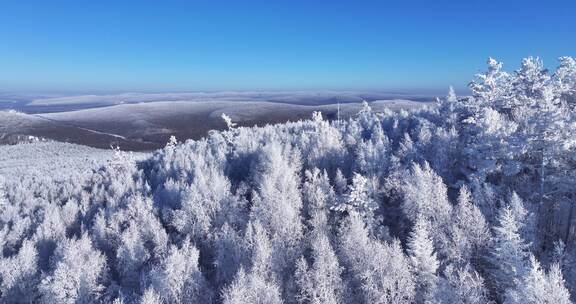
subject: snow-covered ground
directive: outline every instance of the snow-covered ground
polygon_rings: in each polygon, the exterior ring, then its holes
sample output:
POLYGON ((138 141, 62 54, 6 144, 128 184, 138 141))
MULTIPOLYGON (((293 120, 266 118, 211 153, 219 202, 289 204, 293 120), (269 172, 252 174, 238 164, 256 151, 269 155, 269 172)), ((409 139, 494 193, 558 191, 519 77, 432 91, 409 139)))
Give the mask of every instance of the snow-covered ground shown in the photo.
MULTIPOLYGON (((338 104, 320 105, 305 105, 285 104, 270 102, 238 101, 201 101, 197 102, 187 101, 168 101, 164 102, 157 102, 133 104, 124 104, 107 107, 87 109, 83 110, 56 113, 36 114, 40 117, 56 121, 82 124, 99 123, 104 121, 129 122, 144 126, 152 126, 154 121, 185 113, 190 115, 207 114, 207 117, 215 117, 219 118, 222 113, 227 113, 237 122, 250 121, 259 116, 269 116, 274 113, 282 112, 293 113, 310 113, 314 111, 333 112, 338 108, 338 104)), ((387 108, 406 108, 421 107, 424 103, 401 99, 395 100, 378 100, 370 104, 375 111, 381 111, 387 108)), ((346 103, 340 105, 341 115, 354 115, 361 107, 361 103, 346 103)))
MULTIPOLYGON (((74 174, 85 172, 103 165, 107 163, 114 155, 113 149, 98 149, 80 145, 51 141, 45 142, 24 143, 15 145, 0 145, 0 176, 2 176, 7 180, 14 179, 18 179, 29 176, 49 176, 58 179, 58 177, 65 178, 74 174)), ((134 158, 143 158, 148 154, 142 153, 134 153, 134 158)))

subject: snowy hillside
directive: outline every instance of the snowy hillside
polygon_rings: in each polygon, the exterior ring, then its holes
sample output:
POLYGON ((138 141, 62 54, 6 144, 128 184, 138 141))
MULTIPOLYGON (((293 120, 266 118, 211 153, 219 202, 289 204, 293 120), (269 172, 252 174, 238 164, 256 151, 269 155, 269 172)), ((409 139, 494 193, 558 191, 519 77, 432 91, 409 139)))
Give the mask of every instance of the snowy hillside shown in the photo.
POLYGON ((3 143, 7 138, 14 137, 31 136, 64 142, 82 144, 105 149, 110 148, 110 146, 121 146, 126 149, 129 148, 135 150, 152 150, 158 145, 140 141, 127 139, 122 136, 95 129, 96 130, 54 120, 37 115, 8 110, 9 111, 0 111, 0 139, 3 143))
MULTIPOLYGON (((227 95, 234 100, 215 100, 155 101, 123 104, 70 111, 28 114, 14 111, 0 111, 0 136, 19 134, 30 135, 106 149, 112 145, 119 146, 124 150, 141 151, 149 151, 163 147, 172 134, 180 138, 199 139, 207 135, 208 131, 225 129, 225 125, 220 118, 222 113, 228 113, 239 125, 250 126, 291 121, 308 118, 315 111, 322 111, 327 118, 336 120, 339 107, 342 119, 357 113, 361 106, 360 102, 340 104, 328 104, 314 105, 313 98, 308 105, 278 102, 239 100, 231 94, 227 95)), ((388 108, 395 109, 421 107, 429 103, 399 99, 373 101, 373 107, 378 111, 388 108)), ((291 96, 279 95, 287 98, 291 96)))
MULTIPOLYGON (((329 120, 318 111, 308 120, 256 127, 233 126, 241 113, 220 109, 213 115, 229 114, 228 130, 210 132, 205 138, 178 143, 174 138, 164 148, 139 158, 129 153, 113 153, 81 148, 64 149, 53 142, 2 148, 0 165, 7 176, 19 175, 26 164, 38 164, 39 170, 24 180, 8 177, 0 187, 0 298, 5 303, 479 303, 570 303, 576 293, 576 231, 575 227, 576 151, 576 60, 564 56, 557 71, 549 73, 538 59, 527 58, 513 74, 504 71, 500 62, 490 59, 487 72, 477 75, 470 86, 474 96, 460 99, 452 91, 435 106, 393 111, 364 103, 349 119, 329 120)), ((67 120, 62 114, 53 114, 52 119, 67 120)))
MULTIPOLYGON (((14 145, 0 145, 0 173, 5 179, 17 181, 24 177, 45 176, 52 178, 67 178, 73 175, 89 172, 93 169, 104 165, 115 156, 112 149, 105 150, 92 148, 84 146, 51 141, 24 143, 14 145)), ((132 153, 134 159, 141 159, 147 156, 143 153, 132 153)))
POLYGON ((25 105, 34 106, 42 106, 46 107, 55 106, 79 106, 83 105, 90 106, 116 105, 123 104, 157 102, 176 101, 199 102, 218 102, 226 101, 255 102, 268 102, 305 105, 322 105, 335 103, 337 101, 344 103, 358 103, 365 99, 372 100, 389 100, 405 98, 406 99, 422 101, 430 101, 430 97, 425 95, 377 92, 334 91, 226 91, 219 92, 200 92, 178 93, 131 93, 100 95, 90 95, 47 97, 39 97, 33 98, 25 105))

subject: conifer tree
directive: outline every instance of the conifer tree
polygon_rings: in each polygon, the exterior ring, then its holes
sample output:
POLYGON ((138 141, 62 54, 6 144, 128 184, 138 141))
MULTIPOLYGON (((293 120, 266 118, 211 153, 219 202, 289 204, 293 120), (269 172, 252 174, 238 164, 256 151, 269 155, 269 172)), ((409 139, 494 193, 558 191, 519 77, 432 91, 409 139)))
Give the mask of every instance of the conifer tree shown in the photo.
POLYGON ((312 243, 312 262, 310 266, 303 257, 298 260, 295 276, 299 291, 298 296, 299 302, 304 303, 318 304, 325 303, 343 303, 343 296, 345 288, 340 276, 342 271, 336 255, 331 246, 328 239, 325 235, 320 234, 315 237, 312 243))
POLYGON ((97 303, 102 293, 106 279, 106 258, 100 252, 93 248, 92 243, 88 235, 84 234, 80 239, 74 240, 67 239, 59 245, 55 252, 54 261, 55 267, 54 271, 43 279, 39 287, 42 295, 42 301, 46 303, 97 303))
POLYGON ((439 266, 439 262, 435 252, 433 243, 429 233, 430 226, 423 218, 419 218, 416 222, 410 235, 407 242, 408 252, 411 265, 416 281, 417 301, 430 301, 435 291, 437 283, 437 277, 436 272, 439 266))
POLYGON ((503 293, 507 289, 515 285, 528 269, 529 247, 522 238, 519 230, 520 226, 511 208, 505 205, 499 212, 497 220, 497 225, 494 229, 494 244, 492 250, 491 259, 493 267, 491 274, 494 286, 499 293, 503 293))
POLYGON ((550 271, 546 274, 541 268, 540 264, 534 256, 530 256, 530 265, 529 269, 513 288, 509 289, 506 295, 506 304, 518 304, 522 303, 529 304, 550 304, 554 303, 563 304, 573 303, 570 300, 570 295, 564 284, 564 280, 557 264, 552 264, 550 271))

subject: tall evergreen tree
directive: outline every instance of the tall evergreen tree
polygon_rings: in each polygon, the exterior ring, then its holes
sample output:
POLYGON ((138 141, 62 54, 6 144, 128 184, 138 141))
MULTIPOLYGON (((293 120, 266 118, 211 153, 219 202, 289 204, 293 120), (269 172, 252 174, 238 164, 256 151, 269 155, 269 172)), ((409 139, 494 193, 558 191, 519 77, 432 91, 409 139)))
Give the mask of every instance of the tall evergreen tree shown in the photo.
POLYGON ((564 281, 558 265, 553 263, 548 274, 543 271, 539 263, 534 256, 530 256, 530 268, 518 283, 507 292, 505 304, 512 304, 522 303, 531 304, 550 304, 554 303, 561 304, 567 304, 572 303, 570 300, 570 294, 564 285, 564 281))
POLYGON ((92 243, 88 235, 84 234, 80 239, 74 240, 66 240, 56 248, 54 259, 54 271, 45 277, 40 284, 40 291, 42 295, 42 301, 46 303, 97 303, 101 297, 106 281, 106 259, 103 254, 93 248, 92 243))
POLYGON ((515 285, 528 269, 529 247, 522 238, 519 231, 520 226, 511 208, 505 205, 500 211, 497 219, 498 223, 494 229, 494 244, 492 249, 491 260, 493 266, 492 275, 492 283, 495 289, 501 294, 507 289, 515 285))
POLYGON ((423 218, 417 220, 409 237, 407 243, 409 258, 416 281, 417 301, 425 302, 431 300, 433 295, 436 291, 437 279, 436 271, 438 270, 439 264, 429 232, 430 226, 423 218))
POLYGON ((328 303, 334 304, 339 303, 343 303, 343 296, 345 292, 345 287, 341 279, 342 268, 340 266, 336 255, 332 248, 326 235, 318 234, 312 242, 312 253, 311 257, 312 261, 311 266, 304 258, 300 258, 297 263, 297 267, 295 275, 299 291, 298 296, 299 302, 315 304, 328 303))

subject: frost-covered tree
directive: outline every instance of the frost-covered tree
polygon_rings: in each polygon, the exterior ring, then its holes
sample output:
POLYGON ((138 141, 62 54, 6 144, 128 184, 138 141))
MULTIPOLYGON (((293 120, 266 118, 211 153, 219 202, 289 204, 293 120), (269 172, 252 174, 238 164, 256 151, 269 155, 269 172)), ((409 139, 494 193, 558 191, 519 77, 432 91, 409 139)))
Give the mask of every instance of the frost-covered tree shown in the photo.
POLYGON ((223 291, 222 299, 224 303, 282 303, 282 293, 281 288, 278 284, 278 278, 283 277, 278 273, 273 270, 274 264, 273 248, 268 235, 264 228, 258 221, 249 224, 244 237, 251 252, 250 261, 246 272, 242 266, 233 280, 223 291))
POLYGON ((573 109, 576 105, 576 60, 574 57, 564 56, 559 58, 560 66, 556 70, 553 77, 553 82, 555 89, 555 94, 560 98, 562 102, 566 103, 569 107, 573 109))
POLYGON ((416 297, 417 301, 430 301, 435 291, 437 283, 437 277, 436 273, 439 266, 439 262, 437 258, 432 240, 430 236, 430 225, 423 218, 419 218, 416 222, 407 242, 408 251, 410 262, 414 276, 416 279, 416 297))
POLYGON ((371 134, 369 140, 363 140, 359 143, 355 152, 356 156, 355 166, 357 171, 366 176, 373 176, 381 179, 389 170, 390 164, 390 157, 392 150, 389 139, 382 127, 380 122, 376 121, 372 127, 371 125, 371 134))
POLYGON ((302 203, 299 172, 300 166, 300 158, 299 153, 288 148, 284 151, 280 145, 265 146, 260 152, 259 161, 256 172, 259 174, 253 177, 256 182, 255 191, 253 191, 253 202, 250 213, 250 218, 260 223, 270 238, 274 262, 271 266, 280 283, 284 283, 282 287, 284 293, 293 286, 293 273, 296 259, 300 256, 302 248, 301 243, 303 236, 303 228, 301 215, 302 203))
POLYGON ((344 200, 341 201, 337 204, 331 207, 332 210, 339 212, 355 212, 359 214, 371 228, 374 220, 374 212, 378 207, 378 205, 374 199, 373 189, 371 189, 368 179, 358 173, 354 173, 352 180, 352 184, 349 186, 349 190, 344 200))
POLYGON ((167 143, 165 148, 169 148, 168 149, 172 148, 172 149, 178 145, 178 141, 176 137, 177 136, 171 135, 167 143))
POLYGON ((214 246, 216 251, 214 259, 214 266, 216 269, 216 282, 219 287, 227 284, 233 280, 236 273, 242 264, 246 262, 247 256, 246 240, 241 237, 243 236, 226 223, 217 233, 214 246))
POLYGON ((513 87, 514 97, 512 106, 514 119, 521 126, 522 136, 517 137, 521 146, 526 146, 529 159, 525 165, 538 171, 540 202, 544 204, 546 191, 547 170, 553 170, 553 163, 558 153, 565 149, 565 138, 570 137, 571 132, 566 131, 567 112, 553 92, 553 87, 551 83, 551 77, 543 66, 542 60, 530 57, 523 60, 521 68, 517 71, 513 87))
POLYGON ((570 293, 566 286, 565 280, 564 280, 560 266, 557 264, 552 264, 547 274, 548 284, 548 298, 550 303, 573 303, 570 299, 570 293))
POLYGON ((447 129, 440 127, 435 130, 431 140, 430 146, 427 158, 430 162, 431 165, 440 176, 442 176, 447 185, 453 185, 460 176, 461 148, 459 144, 459 136, 458 132, 454 126, 448 126, 447 129))
POLYGON ((194 241, 198 241, 202 239, 208 239, 213 226, 219 227, 226 219, 226 213, 234 211, 235 198, 230 193, 231 184, 228 178, 224 173, 224 167, 211 157, 208 156, 197 159, 193 164, 195 174, 192 181, 180 189, 180 208, 176 208, 172 211, 166 212, 171 223, 179 232, 190 235, 194 241), (222 207, 229 205, 227 208, 222 207))
POLYGON ((279 286, 275 283, 253 273, 246 274, 244 270, 240 269, 235 279, 223 292, 223 304, 241 304, 245 303, 262 304, 279 304, 284 303, 282 299, 279 286))
POLYGON ((347 188, 347 184, 348 184, 346 177, 345 177, 340 169, 337 169, 336 172, 334 180, 334 184, 335 190, 339 195, 343 195, 345 192, 347 188))
POLYGON ((148 288, 143 294, 140 300, 140 304, 161 304, 163 303, 161 298, 159 294, 153 289, 152 288, 148 288))
POLYGON ((329 207, 335 204, 338 199, 336 194, 331 184, 326 171, 322 172, 318 169, 313 169, 315 170, 305 172, 306 180, 303 185, 302 189, 303 195, 303 200, 305 203, 305 213, 307 213, 307 222, 309 231, 308 236, 309 239, 313 239, 319 235, 331 236, 332 234, 329 218, 329 207))
POLYGON ((516 220, 519 225, 519 230, 523 239, 527 242, 532 244, 532 248, 536 248, 538 236, 537 235, 536 225, 537 225, 535 216, 525 208, 524 202, 519 196, 516 192, 513 192, 509 200, 509 205, 512 212, 516 220))
POLYGON ((302 257, 298 260, 295 275, 298 288, 298 301, 302 303, 312 303, 316 304, 325 303, 343 303, 343 295, 345 292, 345 286, 341 279, 342 269, 326 235, 319 234, 312 242, 312 253, 311 255, 312 263, 310 264, 302 257))
POLYGON ((229 129, 233 129, 237 124, 233 122, 232 121, 231 117, 227 115, 224 113, 222 113, 221 117, 224 121, 229 129))
POLYGON ((117 250, 116 257, 119 268, 119 273, 122 286, 127 289, 133 292, 139 292, 141 287, 140 285, 141 281, 140 279, 144 268, 151 256, 149 250, 146 248, 144 239, 138 229, 131 225, 121 236, 121 244, 117 250))
POLYGON ((438 111, 440 116, 444 121, 444 125, 448 128, 452 128, 459 127, 461 113, 460 112, 461 105, 457 95, 453 87, 450 85, 447 96, 443 99, 437 98, 438 107, 438 111))
POLYGON ((493 228, 494 232, 494 242, 490 258, 493 268, 491 273, 492 279, 491 283, 502 293, 508 288, 512 287, 526 272, 528 268, 529 249, 528 251, 529 244, 525 243, 520 234, 520 226, 511 208, 507 206, 501 209, 498 216, 498 222, 497 226, 493 228))
POLYGON ((250 263, 251 269, 250 267, 251 272, 269 280, 275 279, 278 274, 273 272, 273 260, 274 258, 272 245, 268 234, 262 225, 257 221, 250 223, 245 234, 245 238, 247 241, 251 252, 250 263))
POLYGON ((458 100, 457 96, 453 87, 451 86, 450 85, 448 94, 446 98, 446 101, 451 102, 457 102, 458 100))
POLYGON ((261 150, 259 164, 254 179, 257 183, 255 196, 251 212, 251 217, 258 220, 270 233, 273 239, 282 242, 285 246, 293 247, 297 245, 301 234, 301 226, 300 211, 302 207, 302 203, 301 194, 299 190, 299 179, 298 172, 300 168, 300 160, 297 151, 282 151, 281 147, 277 145, 271 145, 265 147, 261 150))
POLYGON ((420 160, 420 155, 410 134, 404 133, 403 137, 400 142, 398 149, 396 151, 395 155, 399 161, 403 164, 409 164, 420 160))
POLYGON ((1 296, 6 302, 15 303, 31 303, 37 300, 38 295, 37 286, 39 279, 38 266, 37 268, 38 258, 38 254, 33 241, 25 240, 17 255, 9 258, 0 258, 0 290, 1 296))
POLYGON ((35 231, 32 239, 35 243, 38 251, 39 266, 43 271, 49 268, 50 257, 54 254, 54 251, 59 243, 62 243, 66 238, 66 227, 61 215, 61 210, 55 205, 48 205, 43 209, 43 213, 39 224, 35 231))
POLYGON ((480 252, 487 246, 491 237, 488 224, 485 220, 484 216, 480 210, 474 203, 470 192, 466 186, 462 186, 459 192, 457 204, 454 210, 453 222, 450 229, 450 237, 452 244, 452 249, 450 252, 449 257, 455 261, 462 264, 466 264, 479 257, 480 252))
POLYGON ((556 263, 552 265, 550 271, 546 274, 541 268, 540 264, 533 255, 530 258, 530 268, 517 284, 507 292, 505 303, 510 304, 522 303, 533 304, 546 304, 550 303, 567 304, 571 303, 569 291, 565 288, 564 281, 559 267, 556 263))
POLYGON ((402 205, 402 209, 403 213, 410 222, 415 223, 420 219, 425 221, 430 224, 430 229, 435 232, 432 236, 436 250, 443 256, 448 255, 449 245, 449 224, 452 212, 452 206, 448 200, 447 189, 441 178, 430 167, 427 162, 423 166, 413 164, 410 171, 404 178, 404 182, 401 189, 404 197, 402 205))
POLYGON ((403 209, 405 214, 411 221, 415 222, 420 218, 427 220, 435 227, 443 225, 449 220, 452 209, 452 207, 448 200, 447 189, 441 178, 430 167, 427 162, 423 166, 414 163, 409 173, 405 178, 405 183, 403 186, 404 198, 403 209))
POLYGON ((349 285, 351 290, 349 301, 362 301, 362 303, 412 303, 415 296, 415 281, 412 274, 409 261, 397 240, 390 243, 382 243, 378 240, 370 238, 364 222, 360 216, 353 212, 347 219, 340 234, 338 250, 342 256, 343 266, 348 270, 345 280, 349 285))
POLYGON ((154 288, 166 302, 171 303, 207 303, 211 301, 212 291, 205 279, 198 266, 199 254, 198 250, 191 244, 189 240, 185 240, 181 247, 172 246, 169 251, 168 255, 158 268, 151 271, 151 283, 154 288))
POLYGON ((453 265, 448 265, 443 272, 443 276, 439 280, 438 287, 434 296, 433 303, 451 303, 474 304, 479 304, 492 303, 488 291, 484 285, 484 280, 480 274, 467 265, 461 268, 454 267, 453 265))
POLYGON ((511 75, 502 70, 503 63, 491 58, 489 58, 487 62, 488 66, 488 70, 484 73, 475 74, 475 80, 471 82, 469 86, 473 93, 476 101, 490 103, 503 101, 508 98, 508 94, 510 94, 511 84, 511 75))
POLYGON ((54 266, 54 270, 43 279, 39 287, 42 297, 42 301, 46 303, 97 303, 101 295, 107 280, 107 266, 106 259, 102 253, 94 249, 91 241, 88 235, 84 234, 80 239, 74 240, 65 239, 57 248, 53 260, 54 266))

